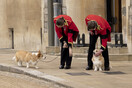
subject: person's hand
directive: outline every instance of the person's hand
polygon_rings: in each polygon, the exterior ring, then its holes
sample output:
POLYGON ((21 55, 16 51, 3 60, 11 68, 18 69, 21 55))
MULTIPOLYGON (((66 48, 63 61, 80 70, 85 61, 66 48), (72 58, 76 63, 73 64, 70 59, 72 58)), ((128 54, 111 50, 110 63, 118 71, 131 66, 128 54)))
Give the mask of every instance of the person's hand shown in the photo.
POLYGON ((73 48, 69 47, 69 56, 72 56, 72 49, 73 48))
POLYGON ((102 54, 103 50, 100 49, 99 51, 95 53, 95 55, 96 57, 102 54))
POLYGON ((63 48, 68 48, 68 46, 66 42, 67 41, 64 41, 63 48))
POLYGON ((89 31, 90 34, 93 35, 94 35, 93 31, 89 31))

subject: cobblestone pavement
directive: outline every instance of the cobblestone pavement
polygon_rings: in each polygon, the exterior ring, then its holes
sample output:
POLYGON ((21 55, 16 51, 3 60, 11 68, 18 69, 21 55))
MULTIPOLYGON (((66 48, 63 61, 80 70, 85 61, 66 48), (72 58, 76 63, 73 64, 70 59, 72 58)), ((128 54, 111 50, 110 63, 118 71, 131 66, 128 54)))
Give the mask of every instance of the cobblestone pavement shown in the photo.
POLYGON ((44 82, 41 80, 35 79, 35 78, 20 74, 17 74, 8 72, 4 72, 0 71, 0 88, 49 88, 49 85, 48 85, 44 82))

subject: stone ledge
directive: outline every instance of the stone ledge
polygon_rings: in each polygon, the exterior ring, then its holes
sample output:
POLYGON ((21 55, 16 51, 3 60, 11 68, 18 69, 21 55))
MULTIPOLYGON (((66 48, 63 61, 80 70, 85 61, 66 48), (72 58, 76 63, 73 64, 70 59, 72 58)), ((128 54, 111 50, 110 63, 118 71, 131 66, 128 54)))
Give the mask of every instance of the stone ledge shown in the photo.
MULTIPOLYGON (((117 54, 111 54, 109 55, 110 61, 132 61, 132 54, 119 54, 121 55, 117 54)), ((86 58, 87 60, 87 54, 77 54, 79 53, 75 54, 74 53, 73 57, 78 58, 86 58)))
MULTIPOLYGON (((126 47, 116 47, 118 48, 114 47, 112 48, 107 48, 109 49, 109 53, 112 54, 127 54, 128 52, 128 48, 126 47)), ((48 54, 49 53, 53 54, 58 53, 60 53, 60 47, 59 46, 55 47, 57 46, 48 46, 50 47, 46 47, 46 53, 48 54)), ((87 53, 88 51, 88 47, 73 47, 73 53, 87 53)))
POLYGON ((13 72, 14 73, 27 75, 35 78, 43 80, 47 82, 48 82, 54 86, 53 88, 73 88, 73 87, 63 84, 66 83, 68 84, 69 83, 65 80, 61 78, 50 75, 45 74, 42 72, 35 70, 23 68, 10 66, 5 64, 0 64, 0 70, 2 71, 13 72))

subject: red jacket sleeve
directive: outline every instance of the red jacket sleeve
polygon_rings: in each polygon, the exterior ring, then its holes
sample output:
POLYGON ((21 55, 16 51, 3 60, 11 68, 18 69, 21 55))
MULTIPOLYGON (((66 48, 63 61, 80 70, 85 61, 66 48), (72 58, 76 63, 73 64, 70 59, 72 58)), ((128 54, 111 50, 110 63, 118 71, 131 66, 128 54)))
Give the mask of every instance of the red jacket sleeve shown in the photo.
POLYGON ((106 20, 106 25, 109 32, 108 36, 108 40, 106 41, 111 42, 111 28, 108 22, 106 20))
POLYGON ((111 41, 111 37, 110 36, 111 32, 111 28, 107 21, 105 21, 105 25, 104 23, 105 27, 101 33, 101 36, 104 36, 102 37, 101 38, 102 43, 101 48, 103 51, 105 49, 107 45, 107 41, 111 41), (109 34, 108 32, 109 30, 109 34))
POLYGON ((107 39, 101 39, 102 43, 101 48, 103 51, 105 49, 107 45, 107 40, 109 39, 105 38, 107 39))
POLYGON ((55 30, 60 41, 63 37, 61 31, 60 33, 61 28, 58 28, 55 24, 55 30))
POLYGON ((72 22, 69 26, 69 30, 72 30, 73 31, 72 36, 71 35, 71 33, 69 31, 68 33, 70 36, 68 36, 69 38, 68 37, 68 42, 72 42, 77 40, 76 39, 78 35, 79 31, 74 22, 72 22), (73 34, 74 34, 74 35, 73 36, 73 34), (72 39, 72 40, 71 41, 71 39, 72 39))

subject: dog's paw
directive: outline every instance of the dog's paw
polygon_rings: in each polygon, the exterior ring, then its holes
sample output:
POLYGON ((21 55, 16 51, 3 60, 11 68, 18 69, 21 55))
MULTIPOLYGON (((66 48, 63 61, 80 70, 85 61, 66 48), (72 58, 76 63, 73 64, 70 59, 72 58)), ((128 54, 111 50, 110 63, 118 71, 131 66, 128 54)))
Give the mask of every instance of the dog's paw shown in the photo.
POLYGON ((22 63, 18 62, 18 66, 21 67, 22 65, 22 63))
POLYGON ((94 71, 97 71, 97 69, 94 69, 94 71))
POLYGON ((102 71, 102 69, 99 69, 99 71, 102 71))
POLYGON ((93 70, 96 71, 98 70, 93 70))
POLYGON ((36 69, 40 68, 36 66, 35 66, 36 69))
POLYGON ((94 71, 97 71, 98 70, 97 66, 94 66, 94 71))
POLYGON ((30 66, 26 66, 27 70, 29 67, 30 66))
POLYGON ((20 67, 23 65, 19 64, 17 65, 20 67))

